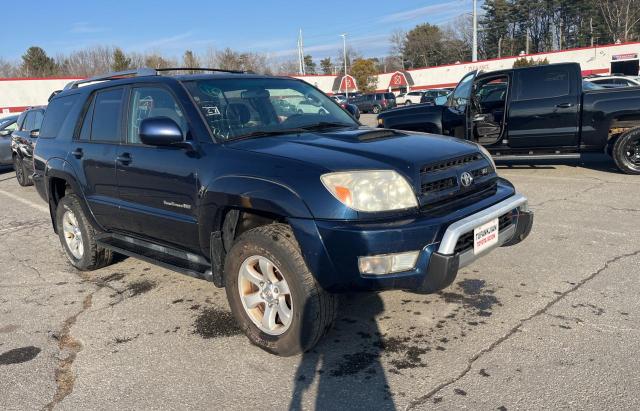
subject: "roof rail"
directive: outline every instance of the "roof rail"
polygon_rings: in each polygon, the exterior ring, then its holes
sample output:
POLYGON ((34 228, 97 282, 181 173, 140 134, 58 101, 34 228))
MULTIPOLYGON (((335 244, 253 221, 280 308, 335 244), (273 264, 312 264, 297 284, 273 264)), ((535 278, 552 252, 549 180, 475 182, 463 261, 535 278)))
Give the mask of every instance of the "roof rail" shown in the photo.
POLYGON ((146 68, 141 68, 123 71, 109 73, 71 82, 66 85, 63 90, 67 90, 77 88, 79 85, 94 82, 119 79, 129 77, 152 76, 158 75, 162 72, 171 71, 205 71, 240 74, 245 74, 250 72, 235 70, 230 70, 211 68, 186 68, 182 67, 178 68, 158 68, 156 69, 144 67, 146 68))
POLYGON ((170 71, 207 71, 227 73, 243 74, 247 73, 246 71, 236 70, 231 70, 212 68, 187 68, 182 67, 178 68, 160 68, 156 69, 157 72, 170 71))
POLYGON ((136 69, 116 72, 109 73, 88 78, 71 82, 66 85, 63 90, 67 90, 79 87, 79 85, 93 82, 111 80, 129 77, 150 76, 157 75, 156 69, 146 68, 140 68, 136 69))

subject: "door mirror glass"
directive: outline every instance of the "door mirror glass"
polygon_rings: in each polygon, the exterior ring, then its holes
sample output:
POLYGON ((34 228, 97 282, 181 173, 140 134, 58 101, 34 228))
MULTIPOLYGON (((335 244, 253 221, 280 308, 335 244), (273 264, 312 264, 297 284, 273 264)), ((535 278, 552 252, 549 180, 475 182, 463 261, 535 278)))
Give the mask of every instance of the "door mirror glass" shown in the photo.
POLYGON ((355 118, 357 113, 357 107, 353 105, 349 104, 347 104, 346 103, 345 108, 351 115, 351 116, 355 118))
POLYGON ((30 137, 33 138, 37 138, 39 135, 40 130, 39 129, 35 129, 30 131, 30 137))
POLYGON ((140 140, 143 144, 157 146, 169 146, 174 145, 183 141, 183 135, 182 131, 176 122, 167 117, 153 117, 142 120, 140 124, 139 134, 140 140))
POLYGON ((11 135, 12 131, 8 129, 3 129, 5 130, 0 130, 0 136, 5 137, 11 135))

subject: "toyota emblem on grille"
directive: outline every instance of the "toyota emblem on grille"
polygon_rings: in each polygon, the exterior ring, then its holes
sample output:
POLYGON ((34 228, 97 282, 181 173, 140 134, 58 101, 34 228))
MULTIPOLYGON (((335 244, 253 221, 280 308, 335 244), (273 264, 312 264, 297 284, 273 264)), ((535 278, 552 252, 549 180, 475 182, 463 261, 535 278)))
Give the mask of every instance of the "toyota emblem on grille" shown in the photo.
POLYGON ((460 180, 462 187, 466 188, 470 186, 473 182, 473 176, 468 172, 463 172, 460 177, 460 180))

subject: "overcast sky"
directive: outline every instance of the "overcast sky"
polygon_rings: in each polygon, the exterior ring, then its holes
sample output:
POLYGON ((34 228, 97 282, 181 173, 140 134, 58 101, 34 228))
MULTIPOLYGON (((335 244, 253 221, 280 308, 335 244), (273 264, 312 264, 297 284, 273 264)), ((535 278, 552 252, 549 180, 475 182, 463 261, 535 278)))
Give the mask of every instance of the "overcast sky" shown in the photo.
POLYGON ((169 56, 181 56, 186 48, 201 53, 209 48, 222 49, 228 47, 242 51, 264 52, 284 59, 296 56, 297 31, 302 27, 306 53, 316 58, 335 56, 342 47, 341 33, 346 31, 349 44, 366 56, 383 56, 389 52, 389 36, 396 29, 410 29, 419 23, 445 24, 460 15, 471 12, 472 0, 402 0, 338 1, 332 0, 312 1, 240 0, 219 2, 186 0, 176 1, 131 0, 126 2, 116 1, 45 1, 33 0, 27 3, 12 1, 6 2, 2 8, 4 17, 13 16, 17 19, 5 26, 0 37, 0 57, 16 61, 30 45, 42 46, 49 55, 55 55, 94 45, 107 45, 120 46, 126 51, 158 51, 169 56))

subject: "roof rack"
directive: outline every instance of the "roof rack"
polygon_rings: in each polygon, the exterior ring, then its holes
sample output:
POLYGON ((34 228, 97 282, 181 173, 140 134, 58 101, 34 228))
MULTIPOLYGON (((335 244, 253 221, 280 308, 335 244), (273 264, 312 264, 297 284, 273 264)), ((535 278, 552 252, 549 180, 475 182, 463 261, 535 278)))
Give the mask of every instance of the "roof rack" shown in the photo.
POLYGON ((131 77, 148 76, 157 75, 156 69, 146 68, 140 68, 136 69, 116 72, 109 73, 71 82, 66 85, 63 90, 67 90, 75 88, 82 84, 100 81, 113 80, 122 78, 131 77))
POLYGON ((195 67, 187 68, 181 67, 179 68, 162 68, 154 69, 158 72, 171 71, 203 71, 220 72, 225 73, 242 74, 246 74, 246 71, 235 70, 231 70, 212 68, 201 68, 195 67))
POLYGON ((84 79, 70 82, 65 86, 63 90, 67 90, 77 88, 79 85, 89 83, 101 81, 113 80, 130 77, 153 76, 159 75, 161 72, 174 71, 205 71, 229 73, 240 74, 245 74, 245 71, 232 70, 228 70, 212 68, 158 68, 156 69, 144 67, 146 68, 141 68, 123 71, 113 72, 84 79))

